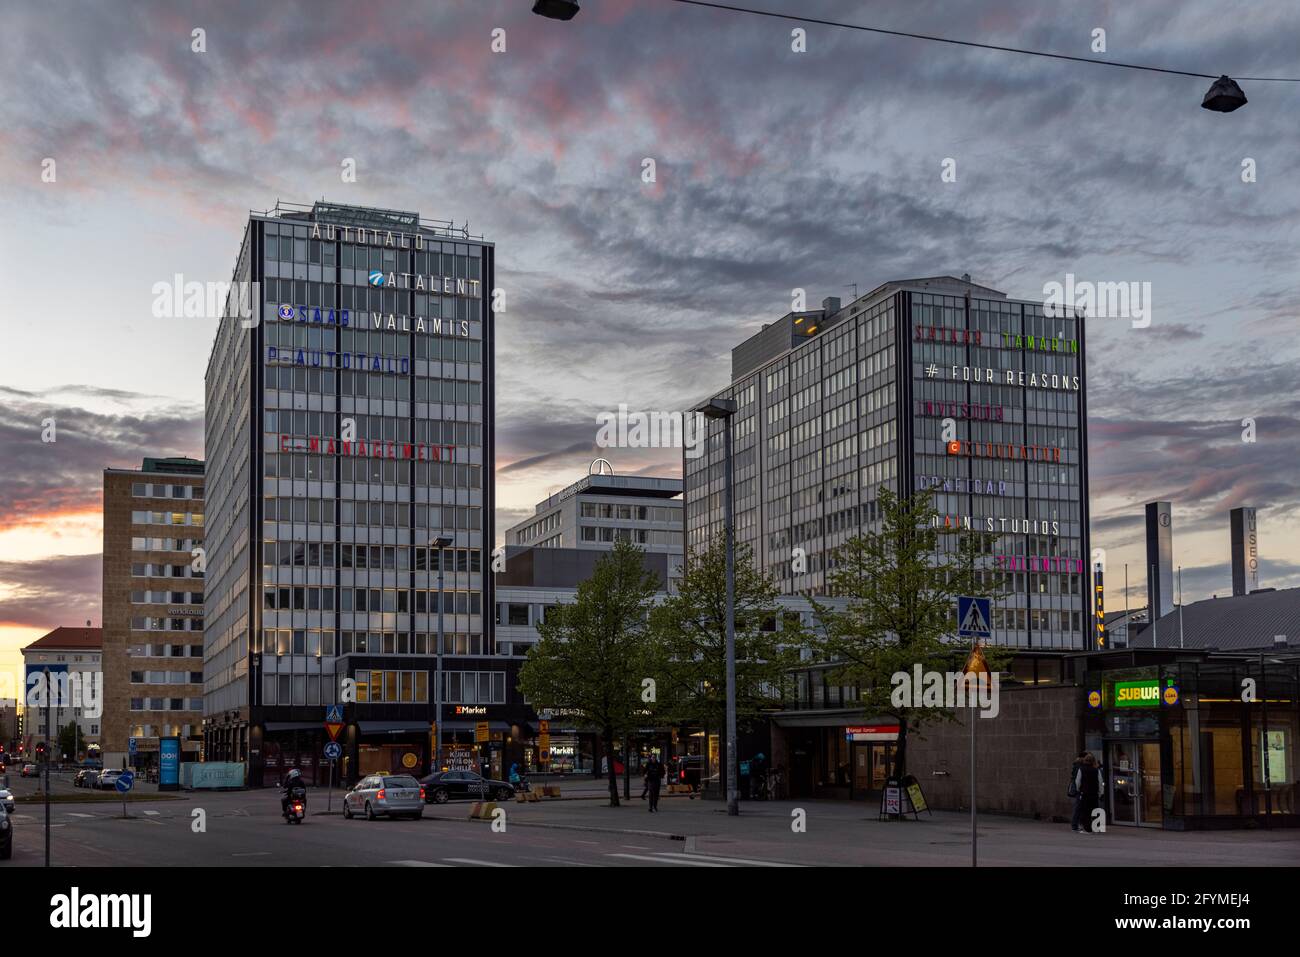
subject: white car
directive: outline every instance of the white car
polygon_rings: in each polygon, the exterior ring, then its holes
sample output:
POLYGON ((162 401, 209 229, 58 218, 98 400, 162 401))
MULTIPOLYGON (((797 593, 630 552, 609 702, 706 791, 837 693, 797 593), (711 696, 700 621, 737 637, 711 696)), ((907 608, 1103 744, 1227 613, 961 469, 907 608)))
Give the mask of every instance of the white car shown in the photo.
POLYGON ((361 813, 370 821, 381 815, 389 817, 408 816, 417 819, 422 818, 424 806, 424 788, 413 776, 402 774, 396 775, 373 774, 364 778, 344 796, 344 817, 349 819, 361 813))

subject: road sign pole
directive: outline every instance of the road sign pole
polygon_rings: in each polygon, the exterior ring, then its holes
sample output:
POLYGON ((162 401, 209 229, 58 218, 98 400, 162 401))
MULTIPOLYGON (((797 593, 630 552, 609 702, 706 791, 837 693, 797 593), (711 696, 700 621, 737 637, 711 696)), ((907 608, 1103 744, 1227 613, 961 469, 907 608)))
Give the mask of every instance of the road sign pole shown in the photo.
POLYGON ((971 839, 972 867, 977 867, 977 821, 976 798, 976 728, 978 716, 975 704, 973 702, 969 712, 970 732, 970 765, 971 839))

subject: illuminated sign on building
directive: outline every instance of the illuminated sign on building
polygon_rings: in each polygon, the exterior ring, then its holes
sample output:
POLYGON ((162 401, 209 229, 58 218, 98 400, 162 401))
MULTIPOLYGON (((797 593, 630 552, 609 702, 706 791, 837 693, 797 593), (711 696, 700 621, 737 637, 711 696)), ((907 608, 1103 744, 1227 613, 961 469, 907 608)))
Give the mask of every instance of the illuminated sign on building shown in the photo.
POLYGON ((1172 679, 1165 679, 1166 686, 1162 690, 1159 679, 1146 679, 1148 680, 1116 681, 1112 689, 1112 700, 1114 708, 1146 708, 1157 707, 1163 704, 1169 706, 1177 705, 1179 698, 1179 692, 1172 679))
POLYGON ((919 324, 915 326, 915 341, 924 341, 957 344, 982 345, 982 332, 978 330, 971 330, 919 324))
POLYGON ((994 555, 996 566, 1005 571, 1047 572, 1062 573, 1083 573, 1082 559, 1056 556, 994 555))
MULTIPOLYGON (((996 370, 986 367, 950 366, 951 378, 957 381, 1061 390, 1066 391, 1077 391, 1081 388, 1079 375, 1064 375, 1053 373, 1026 372, 1022 370, 996 370)), ((936 378, 939 367, 932 365, 926 368, 927 378, 936 378)))
POLYGON ((410 373, 410 358, 385 356, 362 352, 357 353, 295 349, 279 349, 273 346, 267 348, 267 365, 293 365, 310 367, 404 374, 410 373))
POLYGON ((918 490, 930 489, 937 493, 960 494, 973 494, 1006 495, 1006 482, 986 480, 919 475, 916 480, 918 490))
POLYGON ((982 519, 977 517, 954 515, 937 516, 932 517, 932 527, 941 527, 947 530, 970 530, 975 529, 998 534, 1026 534, 1059 535, 1059 521, 986 517, 982 519))
POLYGON ((914 325, 914 341, 977 346, 997 347, 1030 351, 1078 354, 1078 340, 1061 337, 1037 336, 1005 332, 994 334, 1001 338, 985 343, 982 331, 978 330, 921 324, 914 325))
POLYGON ((1024 336, 1018 334, 1005 332, 1001 334, 1003 348, 1009 348, 1022 349, 1028 351, 1062 352, 1074 354, 1078 353, 1078 345, 1077 340, 1052 337, 1034 336, 1030 335, 1024 336))
POLYGON ((1104 605, 1103 572, 1102 566, 1098 564, 1094 569, 1095 615, 1096 631, 1097 629, 1096 646, 1100 649, 1105 649, 1108 645, 1104 620, 1104 605))
POLYGON ((469 320, 447 320, 437 317, 413 317, 391 313, 386 315, 380 312, 361 313, 350 310, 286 304, 281 304, 275 313, 279 321, 329 325, 366 331, 386 331, 409 332, 469 337, 469 320))
POLYGON ((917 414, 924 416, 945 417, 994 421, 1004 421, 1004 407, 995 405, 947 402, 937 402, 926 400, 917 400, 917 414))
POLYGON ((387 441, 343 441, 327 436, 295 436, 281 434, 279 444, 279 451, 283 453, 299 452, 303 453, 440 462, 453 460, 455 447, 450 445, 433 445, 387 441))
POLYGON ((1061 462, 1061 448, 1052 447, 954 440, 946 444, 947 454, 975 457, 1038 461, 1061 462))

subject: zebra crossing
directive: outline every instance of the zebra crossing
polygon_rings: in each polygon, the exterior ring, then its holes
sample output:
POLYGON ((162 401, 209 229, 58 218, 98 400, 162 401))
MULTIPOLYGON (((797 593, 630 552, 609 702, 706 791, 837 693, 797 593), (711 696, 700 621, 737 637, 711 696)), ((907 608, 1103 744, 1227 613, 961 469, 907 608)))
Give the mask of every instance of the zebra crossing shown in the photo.
MULTIPOLYGON (((661 852, 635 853, 625 851, 604 853, 598 856, 609 860, 603 861, 604 866, 663 866, 719 868, 724 867, 798 867, 802 865, 779 862, 682 852, 661 852)), ((517 858, 510 862, 464 857, 448 857, 433 861, 413 859, 390 860, 383 862, 386 866, 411 867, 450 867, 457 866, 480 867, 563 866, 603 866, 600 860, 582 860, 557 856, 517 858)))

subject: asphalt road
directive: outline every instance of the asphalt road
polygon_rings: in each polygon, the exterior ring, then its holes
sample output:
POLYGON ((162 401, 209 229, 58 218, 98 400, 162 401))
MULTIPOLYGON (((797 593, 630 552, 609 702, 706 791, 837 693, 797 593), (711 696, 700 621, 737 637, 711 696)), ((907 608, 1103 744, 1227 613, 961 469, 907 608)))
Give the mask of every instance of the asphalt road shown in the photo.
MULTIPOLYGON (((590 866, 702 867, 804 865, 970 867, 969 815, 940 811, 917 822, 879 822, 873 808, 854 802, 745 802, 740 818, 729 818, 720 804, 666 795, 656 816, 636 798, 616 809, 597 799, 504 805, 505 831, 495 831, 488 822, 469 821, 469 802, 427 807, 423 821, 347 821, 340 815, 340 791, 333 794, 333 815, 325 814, 326 792, 310 791, 308 820, 301 826, 284 824, 276 791, 192 792, 160 799, 153 785, 142 785, 124 820, 120 801, 53 803, 53 863, 58 866, 590 866), (792 826, 795 817, 806 819, 802 830, 792 826)), ((1180 832, 1113 826, 1103 835, 1075 836, 1066 825, 984 814, 979 823, 981 865, 1160 868, 1174 866, 1294 866, 1300 862, 1300 832, 1295 829, 1180 832)), ((15 857, 0 868, 44 863, 43 807, 20 802, 15 813, 15 857)), ((92 796, 55 777, 51 793, 82 798, 92 796)), ((35 791, 36 781, 11 779, 11 787, 19 797, 35 791)))
MULTIPOLYGON (((185 800, 132 802, 128 807, 129 819, 123 819, 121 803, 52 804, 52 865, 57 866, 102 867, 143 866, 386 866, 434 867, 601 866, 702 867, 783 866, 767 859, 686 853, 685 842, 608 833, 509 826, 508 811, 505 832, 494 832, 489 822, 468 822, 470 804, 461 802, 437 808, 439 815, 461 815, 462 819, 347 821, 340 813, 339 792, 333 795, 334 814, 327 814, 324 792, 310 792, 308 819, 301 825, 287 825, 280 815, 278 793, 273 790, 187 794, 185 800), (194 830, 201 819, 204 830, 194 830)), ((0 867, 41 866, 44 862, 44 812, 41 804, 19 804, 16 810, 14 856, 0 867)))

